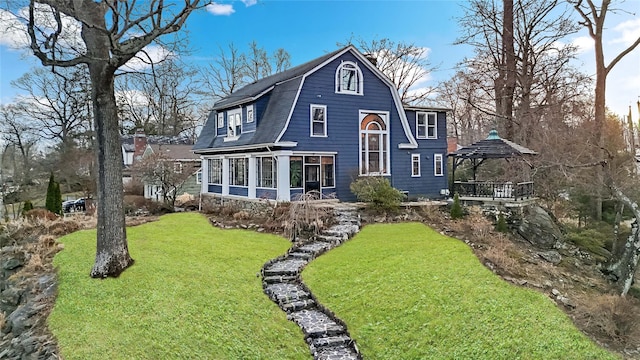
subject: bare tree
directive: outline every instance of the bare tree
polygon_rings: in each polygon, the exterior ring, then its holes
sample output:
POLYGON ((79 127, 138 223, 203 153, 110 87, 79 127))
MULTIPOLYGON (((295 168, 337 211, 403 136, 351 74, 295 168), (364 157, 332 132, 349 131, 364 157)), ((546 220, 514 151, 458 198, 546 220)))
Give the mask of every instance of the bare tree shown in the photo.
POLYGON ((162 196, 164 204, 172 208, 174 207, 177 196, 184 183, 193 175, 196 169, 194 162, 179 162, 161 153, 155 153, 145 157, 145 158, 135 165, 135 172, 147 183, 159 187, 159 192, 162 196))
MULTIPOLYGON (((56 69, 62 67, 87 66, 89 74, 96 136, 97 194, 98 207, 97 248, 95 263, 91 273, 92 277, 116 276, 133 263, 128 251, 123 207, 122 160, 118 118, 114 87, 115 72, 162 35, 179 31, 189 16, 198 6, 200 0, 185 0, 182 5, 163 1, 137 2, 133 1, 51 0, 29 0, 26 12, 26 24, 30 42, 30 49, 43 65, 56 69)), ((15 16, 19 16, 19 11, 14 11, 15 16)))
MULTIPOLYGON (((558 0, 527 1, 523 0, 474 0, 469 2, 465 9, 465 14, 459 21, 463 33, 457 42, 474 46, 476 54, 473 58, 465 60, 469 70, 487 94, 493 96, 494 106, 482 110, 494 116, 494 125, 510 140, 527 143, 531 137, 531 129, 536 128, 545 113, 544 109, 565 98, 557 98, 555 94, 563 86, 562 82, 568 72, 580 74, 571 68, 569 62, 575 55, 576 47, 561 45, 564 37, 576 31, 577 27, 572 23, 568 8, 558 0)), ((578 76, 582 82, 588 81, 585 76, 578 76)))
POLYGON ((274 73, 284 71, 290 67, 290 56, 285 49, 279 48, 270 57, 266 50, 253 41, 249 45, 249 51, 246 53, 241 52, 232 42, 228 46, 228 51, 220 47, 219 51, 213 64, 202 70, 201 73, 210 96, 212 93, 214 99, 219 99, 227 96, 244 86, 274 73))
POLYGON ((0 108, 0 133, 2 133, 2 139, 5 143, 5 148, 2 154, 4 161, 0 161, 6 167, 7 165, 11 166, 11 172, 14 182, 23 185, 29 184, 32 179, 31 169, 32 169, 34 160, 33 158, 39 138, 35 133, 33 124, 30 123, 27 118, 23 117, 21 111, 14 105, 2 105, 0 108))
POLYGON ((435 69, 431 64, 428 58, 429 49, 417 46, 413 43, 397 42, 387 38, 375 39, 368 41, 362 38, 356 39, 351 38, 345 43, 338 43, 338 46, 345 46, 348 44, 353 44, 373 62, 375 66, 393 82, 400 95, 402 102, 406 104, 418 105, 426 101, 428 96, 432 93, 432 89, 423 83, 427 79, 427 75, 435 69))
MULTIPOLYGON (((606 116, 606 80, 608 75, 618 62, 640 45, 640 36, 636 39, 626 48, 620 52, 607 64, 604 59, 603 38, 605 31, 605 20, 609 12, 613 12, 611 5, 611 0, 603 0, 598 4, 592 0, 579 0, 571 2, 582 19, 580 24, 587 28, 588 32, 594 43, 594 51, 596 63, 595 110, 593 140, 597 147, 603 149, 603 138, 606 116)), ((629 177, 616 181, 607 170, 598 167, 596 175, 598 183, 606 182, 611 189, 613 194, 618 200, 632 209, 636 220, 632 235, 628 238, 624 253, 617 258, 613 258, 607 268, 610 273, 614 274, 620 287, 621 294, 625 295, 629 290, 634 278, 640 256, 640 235, 637 230, 640 223, 640 214, 637 203, 626 194, 619 182, 628 183, 629 177)), ((602 196, 598 193, 597 217, 602 218, 602 196)), ((612 158, 606 151, 601 151, 603 159, 612 158)))
POLYGON ((91 88, 85 68, 75 67, 59 69, 54 73, 43 68, 36 69, 23 75, 18 79, 12 82, 12 86, 24 91, 27 95, 21 97, 17 106, 26 115, 38 123, 36 127, 44 138, 51 140, 60 141, 62 150, 72 148, 76 139, 88 133, 91 128, 91 117, 90 100, 91 88))
POLYGON ((148 71, 133 72, 120 75, 116 81, 117 97, 122 122, 123 132, 131 133, 141 127, 149 135, 156 135, 179 136, 196 126, 198 118, 197 109, 200 99, 199 85, 195 78, 197 72, 173 56, 156 65, 152 63, 148 71))

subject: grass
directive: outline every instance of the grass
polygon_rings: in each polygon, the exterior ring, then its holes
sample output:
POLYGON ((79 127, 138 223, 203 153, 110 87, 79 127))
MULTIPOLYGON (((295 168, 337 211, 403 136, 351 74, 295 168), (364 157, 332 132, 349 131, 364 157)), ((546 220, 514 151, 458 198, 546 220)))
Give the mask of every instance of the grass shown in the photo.
POLYGON ((66 248, 54 259, 60 278, 58 298, 49 320, 50 328, 58 340, 65 359, 142 359, 182 358, 203 359, 307 359, 309 355, 301 333, 295 324, 286 320, 285 314, 262 293, 261 280, 256 276, 264 262, 285 252, 290 244, 284 238, 247 231, 216 229, 202 215, 189 213, 166 215, 156 222, 128 228, 129 250, 136 263, 117 279, 96 280, 88 277, 95 255, 95 231, 80 231, 61 238, 66 248))
POLYGON ((321 302, 333 311, 348 324, 350 332, 366 359, 616 359, 614 355, 599 347, 580 332, 563 312, 546 296, 537 292, 516 287, 501 280, 482 265, 463 242, 443 236, 419 223, 369 225, 350 241, 313 261, 303 272, 304 280, 321 302))

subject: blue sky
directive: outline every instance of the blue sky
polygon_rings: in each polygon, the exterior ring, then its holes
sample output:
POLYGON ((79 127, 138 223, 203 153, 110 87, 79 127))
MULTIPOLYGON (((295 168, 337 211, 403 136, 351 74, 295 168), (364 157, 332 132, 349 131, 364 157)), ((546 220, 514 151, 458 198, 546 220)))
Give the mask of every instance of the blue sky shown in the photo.
MULTIPOLYGON (((241 51, 253 40, 270 52, 278 48, 284 48, 290 53, 292 66, 298 65, 337 48, 337 42, 343 43, 351 37, 369 39, 385 37, 395 41, 411 42, 418 46, 430 48, 429 56, 432 65, 438 65, 440 69, 430 74, 429 86, 434 86, 440 81, 449 78, 460 61, 471 54, 471 48, 453 43, 459 35, 456 18, 462 15, 461 5, 465 2, 440 0, 402 1, 365 0, 337 1, 268 1, 245 0, 241 1, 220 1, 214 7, 192 14, 186 25, 190 45, 195 51, 184 60, 201 65, 210 62, 218 53, 220 47, 226 48, 232 41, 241 51)), ((629 105, 634 105, 634 118, 638 119, 634 104, 640 98, 640 47, 618 64, 609 77, 607 95, 609 107, 620 114, 626 114, 629 105)), ((39 65, 33 56, 10 48, 11 37, 17 35, 0 31, 0 103, 10 103, 16 94, 9 83, 34 67, 39 65)), ((640 0, 628 0, 621 5, 629 12, 609 16, 610 37, 606 41, 605 55, 610 59, 610 55, 618 51, 634 36, 640 36, 640 0)), ((593 53, 586 29, 567 40, 581 45, 582 52, 577 63, 587 74, 594 74, 593 53)))

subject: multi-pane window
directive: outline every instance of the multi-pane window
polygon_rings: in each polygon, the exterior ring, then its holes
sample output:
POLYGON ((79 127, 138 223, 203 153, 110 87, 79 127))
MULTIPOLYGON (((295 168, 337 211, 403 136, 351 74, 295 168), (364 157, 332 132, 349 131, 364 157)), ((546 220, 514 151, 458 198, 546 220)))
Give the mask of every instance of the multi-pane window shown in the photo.
POLYGON ((436 113, 432 113, 418 112, 416 116, 416 137, 419 139, 433 139, 437 138, 437 118, 436 113))
POLYGON ((276 160, 272 157, 258 157, 256 162, 257 166, 257 187, 268 188, 277 188, 277 164, 276 160))
POLYGON ((247 123, 250 123, 254 121, 254 109, 253 105, 249 105, 248 107, 247 105, 247 123))
POLYGON ((248 186, 248 158, 233 158, 229 160, 229 185, 236 186, 248 186))
POLYGON ((412 177, 419 177, 421 176, 420 167, 420 154, 413 154, 411 155, 412 173, 412 177))
POLYGON ((444 174, 443 155, 441 154, 434 154, 434 175, 437 176, 443 176, 444 174))
POLYGON ((201 184, 202 180, 202 169, 199 169, 196 173, 196 182, 197 184, 201 184))
POLYGON ((303 158, 300 156, 290 156, 290 188, 302 188, 303 176, 303 158))
POLYGON ((383 114, 367 114, 362 120, 360 126, 360 175, 385 175, 389 174, 389 143, 387 125, 381 116, 387 116, 383 114))
POLYGON ((208 159, 209 180, 208 178, 208 180, 210 184, 222 184, 222 159, 208 159))
POLYGON ((326 127, 326 106, 322 105, 310 105, 311 131, 311 136, 323 137, 327 136, 326 127))
POLYGON ((334 172, 334 156, 321 156, 321 169, 322 187, 335 187, 334 172))
POLYGON ((355 63, 348 61, 341 63, 336 72, 336 93, 358 94, 362 94, 363 90, 363 82, 362 73, 359 67, 355 63))
POLYGON ((174 170, 175 173, 180 174, 182 173, 183 165, 181 162, 174 162, 173 166, 174 170))
POLYGON ((220 112, 222 113, 217 113, 217 127, 219 128, 223 128, 224 126, 224 113, 220 112))
POLYGON ((227 116, 228 124, 227 137, 239 137, 242 132, 242 128, 241 111, 236 111, 234 112, 228 112, 227 116))

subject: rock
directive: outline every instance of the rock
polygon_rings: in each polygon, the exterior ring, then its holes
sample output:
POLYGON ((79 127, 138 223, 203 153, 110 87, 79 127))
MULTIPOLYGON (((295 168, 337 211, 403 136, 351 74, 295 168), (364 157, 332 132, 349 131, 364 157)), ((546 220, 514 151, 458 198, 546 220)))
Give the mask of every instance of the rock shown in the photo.
POLYGON ((522 220, 518 226, 517 229, 518 234, 535 246, 544 249, 553 249, 558 241, 563 241, 564 237, 559 227, 551 215, 538 205, 530 205, 525 208, 522 220))
POLYGON ((6 270, 13 270, 24 265, 25 260, 24 259, 24 255, 20 256, 19 258, 17 254, 16 255, 16 256, 10 258, 3 262, 2 267, 6 270))
POLYGON ((575 308, 576 306, 576 305, 573 301, 568 298, 564 296, 557 296, 556 299, 558 301, 568 308, 575 308))
POLYGON ((558 292, 558 290, 554 288, 555 289, 552 289, 551 293, 555 296, 560 296, 561 294, 559 290, 558 292))
POLYGON ((557 251, 553 250, 549 250, 551 251, 539 252, 537 253, 542 259, 555 265, 559 264, 562 260, 562 257, 557 251))

